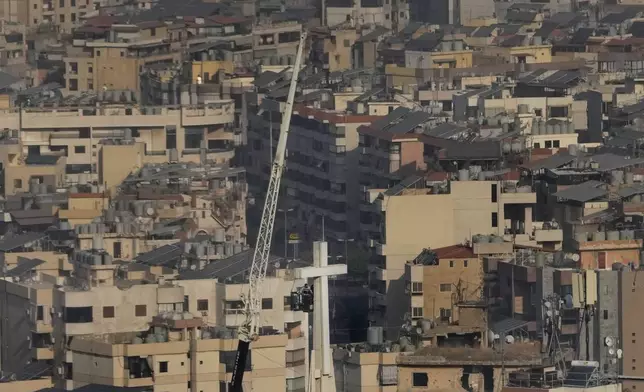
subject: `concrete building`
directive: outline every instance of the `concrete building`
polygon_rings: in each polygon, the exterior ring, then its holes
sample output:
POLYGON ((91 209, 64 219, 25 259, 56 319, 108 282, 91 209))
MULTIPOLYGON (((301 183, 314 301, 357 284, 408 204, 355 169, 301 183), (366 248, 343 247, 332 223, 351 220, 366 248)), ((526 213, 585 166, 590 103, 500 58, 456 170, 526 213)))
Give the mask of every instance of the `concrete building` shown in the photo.
MULTIPOLYGON (((52 275, 48 272, 32 272, 22 267, 10 268, 7 273, 12 279, 2 279, 4 299, 1 306, 4 320, 10 319, 17 323, 13 333, 3 335, 2 358, 13 357, 11 361, 2 361, 3 371, 18 372, 26 362, 48 361, 55 385, 64 390, 70 390, 92 384, 120 387, 149 387, 175 391, 190 391, 188 384, 220 392, 230 380, 236 349, 235 329, 240 323, 240 294, 247 291, 242 274, 249 265, 251 251, 195 271, 170 262, 169 254, 165 252, 152 252, 138 263, 125 264, 112 262, 112 256, 101 250, 75 252, 73 277, 52 275)), ((245 385, 256 388, 260 385, 280 390, 287 384, 289 391, 301 391, 306 383, 307 318, 305 314, 291 311, 287 305, 292 287, 304 283, 290 278, 292 271, 272 268, 267 277, 262 317, 262 337, 254 344, 245 385)))
MULTIPOLYGON (((117 106, 110 104, 95 106, 91 109, 83 109, 78 106, 51 108, 28 108, 4 110, 0 115, 8 129, 22 129, 18 138, 1 147, 7 149, 5 165, 5 195, 27 189, 30 177, 45 177, 44 182, 52 186, 60 187, 64 184, 80 184, 91 183, 100 184, 110 189, 116 186, 136 167, 149 163, 164 163, 170 161, 201 162, 200 150, 206 149, 206 161, 221 164, 228 162, 234 157, 234 131, 227 126, 235 121, 234 101, 222 100, 199 106, 157 107, 143 107, 131 104, 117 106)), ((116 96, 117 100, 124 93, 120 92, 116 96)))
MULTIPOLYGON (((402 280, 407 262, 414 259, 425 248, 440 248, 465 241, 471 241, 476 233, 503 237, 510 228, 523 227, 529 232, 532 225, 532 207, 536 201, 536 196, 533 192, 517 193, 505 193, 503 184, 493 181, 450 181, 444 191, 439 191, 439 187, 429 189, 424 187, 422 178, 415 189, 413 183, 407 188, 401 187, 382 192, 374 191, 370 192, 375 211, 372 220, 381 230, 381 235, 370 240, 373 250, 372 268, 376 269, 376 281, 372 284, 377 284, 378 290, 374 290, 375 302, 387 309, 374 312, 374 317, 378 314, 386 315, 387 334, 397 334, 398 322, 406 310, 399 307, 404 295, 404 288, 402 280), (431 222, 442 222, 432 227, 431 222)), ((385 320, 375 317, 376 325, 382 325, 385 320)))
MULTIPOLYGON (((301 234, 309 234, 314 237, 324 216, 327 236, 334 238, 345 238, 357 229, 357 208, 359 200, 359 184, 355 181, 358 177, 357 152, 359 141, 357 129, 360 125, 367 124, 378 118, 377 116, 347 114, 346 112, 318 109, 312 107, 298 106, 294 111, 290 126, 294 131, 290 134, 288 143, 289 147, 288 168, 282 183, 286 188, 287 198, 298 202, 297 220, 301 229, 301 234)), ((281 120, 280 109, 283 104, 273 100, 264 99, 261 104, 262 115, 249 113, 247 170, 249 184, 263 190, 268 181, 271 146, 276 147, 279 131, 279 124, 281 120), (271 143, 271 128, 273 138, 271 143)))

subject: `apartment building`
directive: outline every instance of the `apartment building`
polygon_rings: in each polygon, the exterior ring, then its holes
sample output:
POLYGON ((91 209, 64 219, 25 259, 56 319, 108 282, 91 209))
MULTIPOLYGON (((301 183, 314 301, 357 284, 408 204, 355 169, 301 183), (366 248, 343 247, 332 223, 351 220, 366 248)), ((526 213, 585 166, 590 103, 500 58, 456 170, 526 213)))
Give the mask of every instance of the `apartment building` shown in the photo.
POLYGON ((5 194, 28 188, 28 176, 55 177, 55 185, 97 182, 107 186, 108 190, 120 184, 130 171, 147 163, 182 162, 202 162, 201 152, 205 152, 205 161, 220 164, 230 161, 234 155, 234 132, 228 125, 235 121, 234 101, 230 100, 221 100, 202 105, 182 106, 143 107, 130 103, 113 103, 132 95, 127 92, 115 92, 107 91, 72 106, 53 108, 26 108, 5 110, 0 116, 9 129, 21 129, 19 140, 9 139, 13 144, 2 145, 9 150, 7 157, 11 159, 5 166, 5 194), (14 154, 18 145, 20 153, 14 154))
POLYGON ((381 26, 395 31, 399 31, 406 27, 410 19, 410 11, 408 2, 396 0, 390 2, 386 2, 370 0, 363 0, 351 3, 352 2, 336 1, 326 1, 325 15, 322 20, 323 25, 331 27, 349 22, 353 26, 381 26))
POLYGON ((310 34, 312 41, 311 45, 312 49, 311 58, 315 64, 321 68, 327 69, 331 72, 347 70, 352 68, 352 48, 358 37, 358 31, 354 28, 343 26, 329 28, 319 28, 312 30, 310 34))
MULTIPOLYGON (((186 269, 177 275, 182 265, 171 263, 168 252, 149 252, 142 262, 126 264, 113 262, 111 256, 103 250, 75 251, 73 276, 55 276, 47 272, 32 271, 26 264, 9 269, 7 275, 13 278, 2 280, 5 297, 2 307, 3 313, 18 323, 13 333, 3 335, 4 358, 11 354, 17 361, 2 361, 6 372, 17 372, 29 361, 48 361, 56 386, 69 391, 91 383, 117 387, 149 387, 183 391, 198 390, 225 390, 225 383, 230 381, 237 343, 235 331, 240 322, 240 294, 248 290, 242 273, 250 266, 252 251, 210 265, 200 270, 186 269)), ((272 385, 275 390, 290 384, 289 391, 301 391, 305 385, 308 318, 304 313, 291 311, 286 305, 293 285, 303 285, 302 281, 290 280, 290 271, 275 268, 275 263, 271 263, 263 304, 262 320, 264 326, 260 339, 254 344, 245 379, 246 388, 272 385)))
MULTIPOLYGON (((380 233, 369 241, 373 248, 372 265, 378 278, 379 291, 374 294, 386 308, 387 319, 391 322, 402 317, 407 310, 396 305, 404 292, 402 280, 407 262, 414 259, 424 248, 440 248, 467 241, 471 242, 476 234, 495 235, 513 240, 513 233, 521 234, 525 231, 530 232, 532 224, 532 208, 536 201, 536 194, 527 189, 523 192, 509 187, 508 182, 500 181, 449 181, 434 187, 426 187, 426 180, 420 177, 385 191, 371 191, 371 198, 374 211, 370 212, 367 204, 361 206, 362 223, 379 228, 380 233)), ((396 334, 397 330, 395 323, 386 332, 396 334)), ((378 233, 373 229, 369 233, 378 233)))
MULTIPOLYGON (((356 151, 359 141, 357 129, 361 125, 370 123, 380 117, 365 115, 354 115, 343 112, 296 105, 291 122, 292 132, 289 136, 288 146, 289 154, 287 158, 288 164, 282 183, 285 187, 287 199, 298 202, 297 221, 302 234, 315 235, 324 216, 326 235, 332 238, 345 238, 357 229, 351 222, 357 222, 357 208, 359 200, 359 194, 356 151)), ((260 108, 261 114, 249 113, 247 171, 249 184, 263 191, 270 175, 271 146, 274 150, 278 140, 282 103, 273 100, 263 99, 260 108)))
POLYGON ((75 26, 79 25, 83 17, 88 13, 95 10, 94 0, 49 0, 45 1, 31 0, 3 0, 0 7, 1 13, 1 17, 7 21, 20 23, 31 28, 43 25, 54 25, 61 31, 70 33, 75 26))

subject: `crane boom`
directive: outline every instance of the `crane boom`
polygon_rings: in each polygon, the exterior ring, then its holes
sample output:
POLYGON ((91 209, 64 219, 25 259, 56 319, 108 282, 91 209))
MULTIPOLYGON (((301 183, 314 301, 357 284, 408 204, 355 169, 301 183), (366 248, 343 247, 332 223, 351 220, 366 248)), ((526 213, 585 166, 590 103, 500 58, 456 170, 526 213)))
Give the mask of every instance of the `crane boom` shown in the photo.
POLYGON ((244 320, 238 330, 239 342, 231 381, 229 387, 229 392, 242 392, 242 384, 250 343, 259 336, 261 303, 263 283, 265 279, 269 258, 281 179, 284 170, 287 141, 298 79, 307 34, 304 30, 301 35, 294 66, 286 103, 284 108, 277 147, 272 165, 271 173, 256 244, 250 271, 248 295, 244 299, 244 320))

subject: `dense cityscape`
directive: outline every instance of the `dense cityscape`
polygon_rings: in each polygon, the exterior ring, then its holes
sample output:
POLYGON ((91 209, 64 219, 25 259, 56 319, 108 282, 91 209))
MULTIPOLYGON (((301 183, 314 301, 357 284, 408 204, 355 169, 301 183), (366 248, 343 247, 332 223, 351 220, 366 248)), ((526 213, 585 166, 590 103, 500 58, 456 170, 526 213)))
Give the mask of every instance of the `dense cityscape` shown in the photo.
POLYGON ((618 392, 644 391, 644 318, 639 303, 644 293, 644 199, 644 1, 633 0, 0 0, 0 392, 618 392))

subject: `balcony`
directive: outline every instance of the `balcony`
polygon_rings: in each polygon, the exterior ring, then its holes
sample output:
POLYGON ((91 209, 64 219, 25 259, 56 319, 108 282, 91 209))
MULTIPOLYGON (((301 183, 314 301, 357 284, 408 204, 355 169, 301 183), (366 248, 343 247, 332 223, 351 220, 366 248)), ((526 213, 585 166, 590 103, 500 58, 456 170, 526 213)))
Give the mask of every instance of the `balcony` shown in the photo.
POLYGON ((387 274, 385 269, 373 265, 369 265, 369 270, 372 275, 371 276, 372 279, 383 281, 386 281, 387 274))
POLYGON ((375 247, 375 251, 377 255, 382 256, 386 256, 386 244, 380 243, 381 242, 376 242, 375 247))
POLYGON ((18 110, 3 110, 0 115, 7 128, 38 129, 67 128, 116 127, 164 127, 169 124, 179 124, 183 126, 203 126, 215 124, 225 124, 234 122, 234 102, 230 100, 222 100, 210 104, 189 106, 125 107, 49 108, 30 108, 22 110, 22 116, 19 115, 18 110))
POLYGON ((36 360, 53 360, 54 358, 54 352, 52 347, 48 347, 36 348, 35 347, 31 349, 32 354, 32 358, 36 360))
POLYGON ((386 307, 386 297, 385 295, 374 290, 370 290, 369 292, 370 308, 375 307, 386 307))
POLYGON ((534 237, 535 241, 539 243, 548 242, 563 242, 563 231, 560 229, 536 229, 534 232, 534 237))

